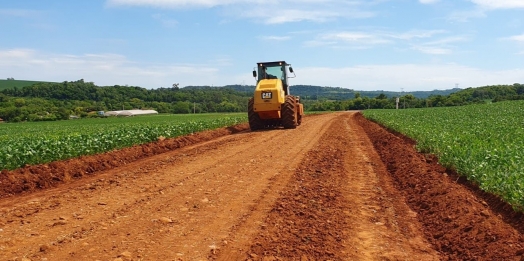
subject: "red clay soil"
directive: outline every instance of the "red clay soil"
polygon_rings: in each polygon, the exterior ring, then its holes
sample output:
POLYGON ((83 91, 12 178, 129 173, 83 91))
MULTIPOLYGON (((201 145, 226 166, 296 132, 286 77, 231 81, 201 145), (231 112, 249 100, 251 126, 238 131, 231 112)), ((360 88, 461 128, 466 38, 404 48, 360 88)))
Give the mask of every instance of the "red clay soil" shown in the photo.
POLYGON ((344 169, 344 159, 347 155, 343 150, 347 143, 344 130, 334 130, 335 126, 340 128, 340 124, 331 124, 329 133, 325 133, 319 140, 323 141, 307 153, 305 159, 297 169, 263 224, 261 233, 255 237, 247 258, 258 260, 278 260, 283 259, 290 260, 295 257, 299 257, 304 260, 343 260, 346 256, 344 252, 345 248, 343 242, 350 227, 344 210, 348 203, 340 184, 348 184, 348 176, 344 169))
POLYGON ((295 129, 279 129, 251 132, 243 125, 181 137, 103 154, 2 172, 0 176, 0 260, 107 260, 116 261, 139 260, 299 260, 303 261, 320 260, 524 260, 524 239, 522 231, 522 217, 494 197, 481 192, 439 165, 436 158, 415 152, 413 141, 391 133, 354 112, 346 112, 305 117, 302 125, 295 129))
POLYGON ((372 150, 372 144, 366 136, 362 128, 357 125, 353 115, 342 115, 329 126, 329 131, 322 136, 319 143, 308 153, 295 172, 266 218, 258 235, 254 238, 245 260, 299 260, 303 261, 312 260, 438 260, 438 255, 423 238, 419 237, 420 227, 415 224, 414 213, 408 209, 404 202, 395 200, 399 195, 390 184, 385 168, 380 164, 378 155, 372 150))
POLYGON ((423 226, 426 237, 441 254, 443 260, 524 260, 524 237, 521 229, 524 221, 521 214, 515 213, 502 204, 492 196, 488 197, 494 203, 492 207, 478 195, 487 194, 478 191, 473 185, 464 185, 457 182, 457 176, 453 175, 438 163, 435 157, 418 153, 413 146, 414 142, 404 137, 394 135, 375 123, 369 121, 358 115, 358 122, 366 131, 394 180, 398 190, 402 191, 407 203, 418 215, 418 220, 423 226), (505 223, 502 215, 506 217, 509 223, 505 223))
POLYGON ((78 179, 98 172, 125 165, 136 160, 167 152, 172 150, 218 138, 224 136, 248 130, 249 126, 246 124, 240 124, 235 126, 202 132, 197 133, 172 139, 159 138, 157 142, 130 147, 101 154, 85 156, 68 160, 52 162, 52 163, 28 166, 12 171, 4 170, 0 172, 0 198, 23 193, 30 193, 42 189, 54 187, 60 184, 69 182, 74 179, 78 179))

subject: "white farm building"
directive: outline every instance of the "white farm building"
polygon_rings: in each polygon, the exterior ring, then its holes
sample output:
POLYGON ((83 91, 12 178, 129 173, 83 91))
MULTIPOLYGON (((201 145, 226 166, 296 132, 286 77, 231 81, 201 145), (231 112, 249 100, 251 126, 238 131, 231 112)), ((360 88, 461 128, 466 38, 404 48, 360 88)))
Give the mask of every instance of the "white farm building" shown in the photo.
POLYGON ((134 116, 143 115, 154 114, 158 114, 158 112, 154 110, 122 110, 120 111, 110 111, 104 112, 104 115, 107 116, 134 116))

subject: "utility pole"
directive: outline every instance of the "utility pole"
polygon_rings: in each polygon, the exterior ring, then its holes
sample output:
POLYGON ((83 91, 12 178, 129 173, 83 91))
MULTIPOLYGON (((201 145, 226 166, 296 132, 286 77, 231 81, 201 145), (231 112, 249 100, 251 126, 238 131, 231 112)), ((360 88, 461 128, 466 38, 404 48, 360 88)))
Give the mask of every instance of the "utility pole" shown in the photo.
MULTIPOLYGON (((404 88, 401 88, 401 97, 402 99, 403 91, 404 88)), ((404 110, 405 108, 405 98, 404 100, 404 110)))

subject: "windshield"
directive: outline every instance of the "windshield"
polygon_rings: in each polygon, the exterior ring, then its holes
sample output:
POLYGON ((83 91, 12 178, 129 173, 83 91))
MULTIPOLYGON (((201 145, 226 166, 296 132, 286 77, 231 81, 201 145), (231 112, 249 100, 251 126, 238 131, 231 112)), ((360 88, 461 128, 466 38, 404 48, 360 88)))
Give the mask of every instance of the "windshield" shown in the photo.
POLYGON ((279 79, 283 80, 283 73, 281 69, 283 67, 279 66, 276 66, 278 67, 266 67, 266 73, 265 78, 268 79, 279 79))
POLYGON ((285 81, 284 73, 282 70, 282 66, 267 66, 261 67, 263 66, 259 67, 259 71, 258 80, 269 79, 281 79, 279 80, 285 81))
POLYGON ((286 69, 287 70, 286 66, 289 66, 283 60, 282 62, 260 63, 257 65, 258 69, 258 74, 257 85, 261 80, 268 79, 277 79, 281 80, 284 90, 285 94, 287 95, 289 94, 286 69))

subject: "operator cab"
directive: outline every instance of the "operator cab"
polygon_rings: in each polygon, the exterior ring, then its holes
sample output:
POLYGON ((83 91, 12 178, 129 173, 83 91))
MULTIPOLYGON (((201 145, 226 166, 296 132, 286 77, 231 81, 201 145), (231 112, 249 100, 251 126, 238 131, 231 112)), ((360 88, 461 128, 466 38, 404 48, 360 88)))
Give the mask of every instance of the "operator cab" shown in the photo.
POLYGON ((258 69, 253 71, 253 77, 257 77, 257 70, 258 70, 258 74, 257 83, 262 80, 267 79, 281 79, 284 89, 285 95, 290 95, 289 91, 288 78, 293 78, 296 76, 288 77, 286 67, 289 67, 289 72, 294 74, 293 70, 290 64, 288 64, 284 61, 278 61, 276 62, 266 62, 258 63, 257 66, 258 69))

